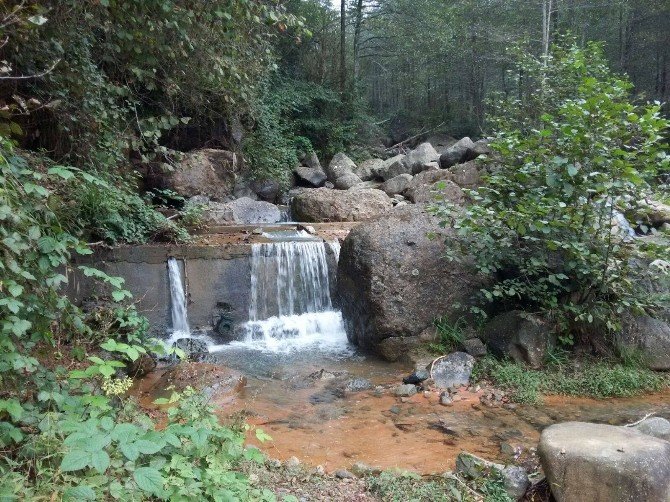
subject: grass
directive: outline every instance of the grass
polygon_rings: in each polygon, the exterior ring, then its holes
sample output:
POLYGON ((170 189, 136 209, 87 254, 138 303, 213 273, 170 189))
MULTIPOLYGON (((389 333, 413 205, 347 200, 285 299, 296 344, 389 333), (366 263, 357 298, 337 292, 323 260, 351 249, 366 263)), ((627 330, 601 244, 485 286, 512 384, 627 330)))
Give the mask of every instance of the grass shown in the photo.
POLYGON ((438 341, 429 345, 430 352, 440 355, 459 349, 465 339, 465 330, 467 325, 464 319, 460 318, 454 322, 450 321, 446 316, 435 319, 434 324, 439 337, 438 341))
POLYGON ((511 498, 506 494, 502 478, 493 476, 474 480, 464 480, 455 475, 435 477, 425 479, 414 473, 386 471, 379 475, 367 478, 368 490, 386 502, 465 502, 482 500, 486 502, 511 502, 511 498))
POLYGON ((489 357, 482 359, 476 365, 472 375, 475 380, 489 380, 497 387, 507 392, 512 400, 519 403, 535 404, 541 402, 543 395, 561 395, 599 398, 628 397, 648 392, 660 391, 670 384, 668 376, 652 371, 630 362, 626 364, 620 361, 587 359, 576 361, 566 361, 561 355, 555 356, 560 362, 550 362, 546 368, 538 370, 531 369, 521 364, 510 361, 502 361, 489 357))

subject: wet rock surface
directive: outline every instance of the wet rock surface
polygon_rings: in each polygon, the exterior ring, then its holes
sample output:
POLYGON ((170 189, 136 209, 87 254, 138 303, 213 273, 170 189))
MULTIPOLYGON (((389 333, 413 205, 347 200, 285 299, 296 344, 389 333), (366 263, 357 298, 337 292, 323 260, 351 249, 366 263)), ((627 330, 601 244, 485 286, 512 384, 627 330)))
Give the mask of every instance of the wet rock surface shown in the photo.
POLYGON ((203 218, 206 223, 212 225, 277 223, 281 221, 282 217, 281 213, 278 207, 271 203, 263 201, 257 201, 247 197, 242 197, 231 202, 225 203, 213 203, 208 206, 203 214, 203 218))

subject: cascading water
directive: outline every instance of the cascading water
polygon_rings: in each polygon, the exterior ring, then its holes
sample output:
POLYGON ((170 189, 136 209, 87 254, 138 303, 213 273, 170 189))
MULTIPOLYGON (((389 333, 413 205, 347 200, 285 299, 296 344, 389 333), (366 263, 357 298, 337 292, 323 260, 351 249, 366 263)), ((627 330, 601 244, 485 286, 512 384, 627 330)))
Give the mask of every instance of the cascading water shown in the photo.
MULTIPOLYGON (((251 299, 249 309, 249 320, 244 326, 243 340, 223 346, 211 347, 211 351, 243 346, 255 350, 284 353, 307 348, 330 352, 348 351, 349 347, 340 312, 333 309, 330 293, 329 268, 326 245, 323 241, 290 241, 253 244, 251 260, 251 299)), ((336 260, 338 253, 331 247, 336 260)))
POLYGON ((182 267, 177 259, 170 257, 167 262, 171 301, 170 306, 171 319, 172 323, 170 336, 167 342, 170 344, 181 338, 190 338, 190 330, 187 315, 187 306, 185 290, 182 280, 182 267))

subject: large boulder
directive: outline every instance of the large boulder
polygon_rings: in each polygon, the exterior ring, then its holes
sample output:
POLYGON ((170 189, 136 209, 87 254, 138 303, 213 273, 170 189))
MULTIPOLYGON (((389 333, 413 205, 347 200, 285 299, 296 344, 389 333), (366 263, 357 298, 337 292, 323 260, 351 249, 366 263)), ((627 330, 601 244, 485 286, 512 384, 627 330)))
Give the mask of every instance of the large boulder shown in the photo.
POLYGON ((352 187, 362 183, 361 179, 353 173, 349 173, 341 176, 337 178, 334 182, 335 188, 342 190, 347 190, 352 187))
POLYGON ((255 193, 260 200, 273 203, 277 201, 281 188, 279 182, 273 179, 268 178, 252 180, 249 186, 254 193, 255 193))
POLYGON ((401 174, 411 174, 411 170, 405 162, 405 155, 397 155, 386 160, 380 165, 378 167, 375 172, 375 177, 381 178, 385 181, 401 174))
POLYGON ((334 156, 326 169, 326 173, 329 179, 334 185, 337 188, 345 190, 359 183, 362 181, 354 172, 356 165, 350 158, 343 153, 339 153, 334 156))
POLYGON ((440 157, 440 164, 441 168, 446 169, 452 166, 472 160, 477 157, 475 150, 475 145, 469 137, 464 137, 444 152, 440 157))
POLYGON ((310 152, 312 153, 307 154, 304 160, 304 164, 311 169, 320 170, 322 171, 322 167, 319 159, 316 153, 314 152, 310 152))
POLYGON ((327 180, 327 174, 320 168, 304 166, 297 166, 294 171, 298 184, 302 186, 317 188, 323 186, 327 180))
POLYGON ((645 419, 633 426, 631 428, 643 434, 665 440, 670 442, 670 421, 661 417, 650 417, 645 419))
POLYGON ((423 206, 409 205, 397 208, 372 221, 359 225, 351 231, 342 246, 338 270, 338 294, 349 339, 363 348, 380 352, 378 345, 384 340, 391 337, 415 338, 431 325, 437 315, 459 315, 455 304, 467 304, 473 293, 481 287, 482 281, 467 263, 457 264, 444 259, 444 246, 441 234, 452 230, 440 228, 438 219, 427 212, 423 206))
POLYGON ((646 316, 626 316, 622 324, 622 328, 616 337, 618 344, 623 347, 636 350, 642 354, 645 363, 650 369, 659 370, 670 370, 670 325, 665 320, 646 316))
POLYGON ((481 175, 475 161, 470 161, 462 164, 458 164, 448 169, 448 170, 451 175, 449 179, 461 187, 468 188, 474 188, 479 186, 481 182, 481 175))
POLYGON ((668 502, 670 498, 670 442, 641 434, 628 428, 599 424, 568 422, 547 427, 541 434, 538 452, 553 495, 557 502, 608 502, 612 501, 629 502, 668 502))
POLYGON ((343 191, 324 188, 317 189, 304 189, 294 196, 291 204, 292 214, 297 221, 314 222, 365 221, 383 214, 392 208, 392 201, 383 191, 372 189, 349 190, 343 191))
POLYGON ((405 159, 405 163, 412 174, 416 174, 426 170, 426 166, 432 163, 439 161, 440 155, 433 147, 430 143, 425 142, 420 144, 413 150, 408 153, 405 159))
POLYGON ((383 190, 387 195, 392 196, 398 194, 402 194, 408 187, 413 177, 409 174, 401 174, 397 176, 388 180, 381 185, 381 190, 383 190))
POLYGON ((380 159, 373 158, 362 162, 354 170, 354 172, 363 182, 373 180, 376 176, 377 171, 379 170, 384 161, 380 159))
POLYGON ((356 164, 344 153, 337 153, 331 160, 326 169, 326 173, 330 181, 335 182, 336 179, 344 175, 353 173, 356 168, 356 164))
POLYGON ((201 149, 184 154, 183 158, 169 170, 158 164, 150 166, 145 178, 147 188, 169 189, 186 198, 198 195, 203 195, 218 201, 224 200, 233 194, 237 174, 242 170, 242 160, 240 156, 230 151, 214 149, 201 149))
POLYGON ((484 328, 482 334, 483 339, 494 354, 500 357, 509 357, 515 361, 525 363, 535 367, 541 367, 548 352, 555 343, 555 332, 552 326, 545 321, 531 314, 520 311, 511 311, 494 317, 484 328))
POLYGON ((245 224, 263 224, 276 223, 282 220, 281 212, 277 206, 268 202, 260 201, 255 201, 247 197, 243 197, 228 203, 212 203, 206 209, 203 214, 203 219, 205 223, 212 225, 245 224))
POLYGON ((404 195, 415 204, 434 203, 438 197, 459 205, 465 204, 466 196, 462 189, 451 180, 453 174, 446 170, 437 169, 425 171, 418 174, 410 181, 404 195))

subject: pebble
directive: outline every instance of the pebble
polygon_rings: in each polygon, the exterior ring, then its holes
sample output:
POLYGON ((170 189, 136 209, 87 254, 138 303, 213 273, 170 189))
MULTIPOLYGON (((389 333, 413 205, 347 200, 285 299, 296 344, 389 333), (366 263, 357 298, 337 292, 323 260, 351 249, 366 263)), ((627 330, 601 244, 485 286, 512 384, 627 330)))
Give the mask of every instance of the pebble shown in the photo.
POLYGON ((293 456, 286 461, 286 467, 290 469, 294 469, 300 466, 300 461, 297 457, 293 456))
POLYGON ((340 479, 352 479, 356 476, 349 471, 345 469, 342 469, 335 471, 335 476, 340 479))
POLYGON ((325 470, 323 466, 321 465, 317 465, 315 469, 315 473, 322 476, 323 475, 325 474, 325 470))
POLYGON ((440 396, 440 404, 444 406, 449 406, 453 404, 453 401, 449 394, 445 392, 443 392, 440 396))
POLYGON ((396 406, 392 406, 389 411, 394 414, 399 414, 401 411, 400 407, 396 406))
POLYGON ((405 384, 398 386, 395 390, 395 395, 398 396, 402 396, 407 397, 415 395, 417 391, 416 386, 412 384, 405 384))

